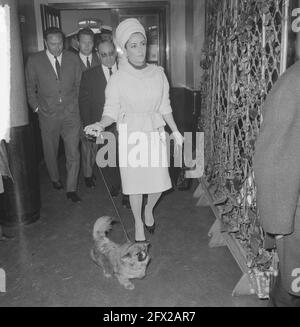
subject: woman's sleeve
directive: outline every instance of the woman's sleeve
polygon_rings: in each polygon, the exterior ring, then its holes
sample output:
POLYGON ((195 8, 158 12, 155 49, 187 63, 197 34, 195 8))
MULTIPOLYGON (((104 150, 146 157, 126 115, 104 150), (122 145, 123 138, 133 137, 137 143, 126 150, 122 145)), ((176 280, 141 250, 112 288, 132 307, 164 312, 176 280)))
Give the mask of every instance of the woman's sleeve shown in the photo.
POLYGON ((109 80, 107 86, 105 90, 105 103, 103 112, 103 116, 107 116, 111 118, 115 121, 119 120, 118 119, 119 114, 121 106, 120 103, 120 98, 118 80, 114 77, 116 76, 112 76, 109 80))
POLYGON ((166 77, 164 72, 162 70, 163 80, 163 90, 162 101, 160 106, 159 111, 162 115, 166 115, 172 113, 172 107, 171 109, 169 90, 170 90, 169 83, 166 77))

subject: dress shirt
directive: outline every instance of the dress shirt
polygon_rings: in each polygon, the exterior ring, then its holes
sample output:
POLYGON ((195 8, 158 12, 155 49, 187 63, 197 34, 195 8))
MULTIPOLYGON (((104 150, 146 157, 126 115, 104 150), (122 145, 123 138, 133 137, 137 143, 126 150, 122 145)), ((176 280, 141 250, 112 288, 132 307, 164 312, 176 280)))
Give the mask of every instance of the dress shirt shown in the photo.
POLYGON ((79 51, 79 55, 82 61, 87 68, 87 56, 89 59, 90 64, 92 67, 92 62, 93 54, 91 54, 88 56, 84 55, 80 52, 79 51))
MULTIPOLYGON (((110 77, 110 75, 109 68, 106 66, 102 64, 103 71, 106 79, 108 81, 110 77)), ((117 66, 115 63, 112 67, 112 72, 113 74, 116 70, 117 72, 117 66)))
MULTIPOLYGON (((54 70, 57 76, 56 68, 55 59, 55 58, 47 49, 46 52, 46 53, 54 70)), ((62 59, 62 54, 59 54, 61 55, 57 57, 57 59, 61 67, 62 59)))

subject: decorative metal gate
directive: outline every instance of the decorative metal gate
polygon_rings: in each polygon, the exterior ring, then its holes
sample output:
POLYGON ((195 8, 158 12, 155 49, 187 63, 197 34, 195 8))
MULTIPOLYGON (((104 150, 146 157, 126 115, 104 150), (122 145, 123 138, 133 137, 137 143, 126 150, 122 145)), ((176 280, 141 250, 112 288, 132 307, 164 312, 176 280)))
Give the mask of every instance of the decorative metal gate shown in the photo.
POLYGON ((205 72, 202 85, 202 117, 200 122, 205 133, 205 147, 206 177, 210 185, 210 190, 216 200, 215 205, 220 206, 223 225, 226 231, 234 235, 246 252, 248 268, 260 272, 269 272, 273 262, 274 254, 264 250, 264 235, 259 223, 259 217, 256 206, 256 194, 252 163, 256 140, 262 119, 261 110, 265 97, 286 67, 287 20, 289 5, 289 0, 208 0, 206 6, 206 45, 201 65, 205 72))

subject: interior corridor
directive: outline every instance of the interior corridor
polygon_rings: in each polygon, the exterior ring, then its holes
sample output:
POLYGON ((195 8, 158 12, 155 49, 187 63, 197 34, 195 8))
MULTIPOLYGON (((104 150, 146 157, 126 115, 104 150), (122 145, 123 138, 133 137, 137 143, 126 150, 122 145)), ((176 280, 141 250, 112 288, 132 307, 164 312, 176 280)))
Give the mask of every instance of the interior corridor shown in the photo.
MULTIPOLYGON (((114 210, 99 174, 97 174, 97 187, 91 191, 86 188, 81 178, 79 193, 83 200, 79 205, 68 202, 63 191, 55 191, 47 178, 45 166, 41 165, 40 171, 42 203, 41 218, 37 223, 17 229, 5 230, 11 234, 15 234, 15 240, 0 243, 0 265, 7 273, 7 293, 0 293, 0 306, 69 306, 124 307, 207 307, 215 306, 240 307, 266 306, 267 302, 258 300, 257 296, 232 298, 231 292, 241 276, 241 271, 227 248, 209 249, 208 244, 209 240, 207 234, 214 221, 212 211, 208 208, 197 208, 192 190, 184 192, 175 191, 165 195, 154 212, 158 226, 155 235, 146 234, 151 243, 150 252, 152 259, 148 268, 148 273, 146 279, 133 281, 136 287, 134 291, 126 291, 115 278, 106 280, 100 269, 90 260, 89 251, 93 244, 91 232, 95 220, 102 215, 115 215, 114 210)), ((129 234, 133 238, 133 220, 131 211, 122 208, 120 196, 116 202, 129 234)), ((117 242, 124 242, 125 238, 120 224, 116 224, 109 236, 117 242)), ((61 162, 61 171, 65 165, 61 162)))

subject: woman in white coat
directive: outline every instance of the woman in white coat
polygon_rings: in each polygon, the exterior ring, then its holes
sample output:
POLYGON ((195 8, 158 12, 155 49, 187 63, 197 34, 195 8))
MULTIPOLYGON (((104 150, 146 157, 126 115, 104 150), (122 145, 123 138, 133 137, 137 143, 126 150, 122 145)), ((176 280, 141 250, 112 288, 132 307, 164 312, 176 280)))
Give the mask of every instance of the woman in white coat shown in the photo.
POLYGON ((119 70, 110 78, 106 90, 106 100, 101 121, 85 128, 85 132, 90 135, 99 136, 102 131, 116 121, 119 132, 119 145, 120 169, 123 193, 129 195, 131 206, 135 220, 135 240, 139 242, 145 241, 144 224, 142 218, 142 209, 143 195, 149 195, 144 214, 146 228, 150 233, 154 233, 155 225, 153 210, 163 192, 169 190, 172 186, 166 161, 167 155, 167 147, 163 137, 164 127, 167 123, 172 131, 176 144, 182 147, 183 137, 178 131, 176 124, 173 118, 169 95, 169 84, 162 68, 155 65, 150 65, 145 63, 147 42, 145 30, 137 19, 131 18, 120 23, 116 31, 116 41, 122 50, 124 57, 119 66, 119 70), (135 146, 144 151, 147 164, 141 164, 141 156, 135 163, 122 160, 122 154, 131 155, 135 146), (127 131, 128 138, 124 141, 124 135, 123 131, 127 131), (155 152, 153 148, 161 150, 155 152))

